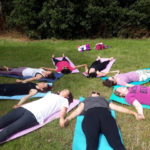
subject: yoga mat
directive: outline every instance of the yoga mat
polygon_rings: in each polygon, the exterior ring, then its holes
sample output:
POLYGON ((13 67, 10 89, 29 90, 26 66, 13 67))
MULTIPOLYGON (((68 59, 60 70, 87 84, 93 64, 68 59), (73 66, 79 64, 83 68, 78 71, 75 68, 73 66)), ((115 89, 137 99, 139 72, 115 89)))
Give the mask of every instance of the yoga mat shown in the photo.
MULTIPOLYGON (((104 73, 105 73, 109 72, 113 64, 116 60, 114 58, 113 60, 109 62, 109 63, 104 70, 100 71, 104 73)), ((109 60, 109 58, 102 58, 100 59, 102 63, 103 62, 109 60)), ((87 76, 87 73, 85 72, 82 73, 84 74, 82 75, 87 76)), ((98 76, 96 77, 100 77, 102 76, 98 76)))
MULTIPOLYGON (((55 113, 54 113, 47 118, 43 124, 40 124, 35 126, 19 132, 15 134, 5 141, 6 142, 7 142, 11 140, 15 139, 31 132, 40 128, 54 120, 59 118, 60 112, 59 111, 55 113)), ((78 105, 79 101, 80 100, 73 100, 73 102, 71 103, 69 107, 68 112, 74 108, 74 107, 78 105)))
MULTIPOLYGON (((74 63, 67 57, 65 57, 69 62, 71 66, 71 67, 75 67, 74 63)), ((76 69, 71 72, 72 73, 79 73, 79 71, 80 70, 76 69)), ((63 57, 55 57, 56 59, 61 60, 62 60, 63 57)), ((54 64, 53 59, 52 61, 54 66, 57 68, 57 66, 55 66, 55 62, 54 64)))
MULTIPOLYGON (((53 79, 43 78, 37 81, 42 81, 45 82, 43 81, 51 83, 55 82, 55 81, 63 76, 63 74, 61 73, 56 73, 58 72, 54 73, 55 77, 54 81, 53 79)), ((0 74, 1 77, 9 77, 21 79, 27 79, 32 77, 26 77, 15 75, 8 75, 0 74)))
MULTIPOLYGON (((73 141, 72 148, 72 150, 86 150, 86 141, 85 136, 82 130, 81 123, 82 125, 82 121, 84 117, 85 116, 78 116, 76 122, 73 141)), ((99 143, 98 150, 113 150, 109 144, 108 143, 104 135, 102 133, 99 138, 99 143)), ((113 117, 116 118, 115 111, 111 111, 113 117)), ((82 101, 86 98, 80 97, 80 101, 82 101)), ((119 130, 121 138, 122 138, 120 130, 119 130)))

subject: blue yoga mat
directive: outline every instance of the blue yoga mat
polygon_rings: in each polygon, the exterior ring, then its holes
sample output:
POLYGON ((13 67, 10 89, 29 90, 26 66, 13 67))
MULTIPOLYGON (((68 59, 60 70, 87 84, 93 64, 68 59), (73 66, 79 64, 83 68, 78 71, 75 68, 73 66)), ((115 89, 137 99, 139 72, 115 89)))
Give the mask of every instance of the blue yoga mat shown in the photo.
MULTIPOLYGON (((54 81, 53 79, 43 78, 38 81, 42 81, 45 82, 43 81, 51 83, 55 82, 55 81, 63 76, 63 74, 61 73, 56 73, 58 72, 54 73, 55 77, 54 81)), ((25 77, 14 75, 10 75, 0 74, 0 76, 5 77, 9 77, 21 79, 27 79, 31 77, 25 77)))
MULTIPOLYGON (((81 123, 82 125, 82 121, 84 117, 85 116, 78 116, 76 122, 75 128, 73 141, 72 150, 86 150, 86 141, 85 136, 82 130, 81 123)), ((102 133, 99 138, 99 143, 98 150, 113 150, 109 144, 108 143, 104 135, 102 133)), ((111 111, 113 117, 116 118, 115 111, 111 111)), ((81 101, 82 101, 86 98, 81 97, 80 100, 81 101)), ((119 129, 120 135, 122 138, 121 133, 119 129)))

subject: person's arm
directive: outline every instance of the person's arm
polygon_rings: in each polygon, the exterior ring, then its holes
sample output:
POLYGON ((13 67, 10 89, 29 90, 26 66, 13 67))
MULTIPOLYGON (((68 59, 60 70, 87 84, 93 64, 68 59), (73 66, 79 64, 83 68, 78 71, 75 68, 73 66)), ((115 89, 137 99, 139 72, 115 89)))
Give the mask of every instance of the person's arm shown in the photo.
POLYGON ((128 83, 124 85, 127 87, 131 87, 136 86, 132 84, 128 84, 128 83))
POLYGON ((113 71, 108 72, 110 73, 114 73, 119 74, 120 72, 120 70, 115 70, 113 71))
POLYGON ((88 70, 88 65, 85 65, 85 72, 88 73, 88 72, 89 68, 88 70))
POLYGON ((17 79, 16 82, 21 83, 25 83, 30 82, 36 80, 42 79, 44 77, 40 74, 38 74, 34 77, 32 77, 28 79, 23 80, 17 79))
POLYGON ((67 117, 66 118, 63 124, 63 127, 66 127, 69 123, 69 121, 81 114, 82 110, 83 112, 84 107, 84 103, 80 103, 78 107, 67 117))
POLYGON ((56 69, 52 68, 40 67, 43 69, 49 71, 56 71, 56 69))
POLYGON ((75 66, 76 70, 78 68, 85 67, 88 65, 86 64, 81 64, 83 65, 79 65, 75 66))
POLYGON ((66 107, 62 107, 61 111, 60 112, 60 116, 59 123, 60 127, 63 127, 61 128, 65 127, 65 117, 67 113, 67 108, 66 107))
POLYGON ((20 99, 21 100, 17 103, 19 104, 14 105, 13 108, 18 108, 19 107, 28 100, 28 99, 36 94, 37 94, 37 90, 35 89, 31 89, 28 95, 20 99))
POLYGON ((117 105, 113 103, 110 103, 109 106, 110 109, 123 113, 134 115, 137 120, 141 120, 143 118, 140 118, 138 114, 135 112, 124 107, 117 105))
POLYGON ((102 76, 100 77, 105 76, 109 73, 108 72, 106 73, 105 73, 97 71, 96 74, 97 72, 97 76, 102 76))
POLYGON ((145 119, 144 113, 143 112, 143 108, 141 104, 140 104, 138 100, 134 100, 132 104, 135 108, 137 110, 138 114, 141 119, 145 119))

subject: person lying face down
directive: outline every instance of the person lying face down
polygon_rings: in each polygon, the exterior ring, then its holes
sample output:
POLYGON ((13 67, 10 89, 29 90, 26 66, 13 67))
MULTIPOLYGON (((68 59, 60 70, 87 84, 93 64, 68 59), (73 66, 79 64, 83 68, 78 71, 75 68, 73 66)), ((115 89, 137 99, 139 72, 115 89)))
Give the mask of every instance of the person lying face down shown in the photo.
POLYGON ((48 71, 41 68, 37 68, 23 67, 15 68, 11 68, 4 66, 5 67, 1 67, 0 70, 0 74, 5 75, 14 75, 21 76, 26 78, 26 77, 29 79, 21 80, 17 79, 16 82, 20 82, 25 83, 30 82, 35 80, 39 80, 45 78, 51 79, 55 79, 54 73, 52 71, 48 71))
POLYGON ((129 87, 133 86, 132 84, 128 84, 131 82, 144 81, 148 79, 149 77, 150 79, 150 70, 143 69, 143 70, 132 71, 130 72, 119 74, 119 70, 115 76, 110 77, 104 81, 103 80, 103 85, 110 87, 116 85, 121 85, 129 87))
POLYGON ((61 91, 60 90, 59 94, 49 93, 45 96, 44 97, 37 100, 23 105, 22 106, 12 110, 5 115, 1 117, 0 118, 0 129, 4 129, 0 131, 0 143, 5 141, 6 140, 11 136, 16 133, 23 130, 34 126, 39 124, 43 124, 45 119, 49 117, 50 115, 55 113, 56 112, 60 111, 60 114, 59 125, 62 126, 62 122, 64 122, 65 116, 70 103, 73 101, 73 97, 71 92, 67 89, 65 89, 61 91))
POLYGON ((111 61, 115 59, 113 57, 109 58, 109 60, 102 62, 101 63, 101 58, 98 56, 96 60, 96 61, 93 62, 89 68, 87 67, 86 66, 85 72, 86 72, 88 76, 86 77, 90 77, 93 78, 99 76, 105 76, 109 73, 103 73, 102 70, 104 70, 110 62, 111 61))
POLYGON ((127 88, 128 87, 121 87, 117 88, 114 92, 117 96, 124 97, 127 103, 128 103, 134 106, 137 111, 139 116, 143 119, 145 119, 145 118, 142 105, 140 104, 150 105, 150 87, 143 86, 139 85, 135 85, 135 86, 127 88))
POLYGON ((35 95, 39 92, 45 93, 51 90, 52 88, 52 86, 48 86, 50 85, 48 83, 40 82, 38 83, 16 83, 4 84, 0 84, 0 96, 7 96, 22 95, 27 95, 23 97, 22 97, 18 103, 19 104, 17 104, 12 107, 16 108, 23 104, 26 101, 30 98, 35 95))
POLYGON ((125 150, 125 149, 124 145, 123 145, 120 137, 115 119, 113 118, 111 114, 110 109, 120 112, 133 115, 135 116, 137 120, 141 119, 136 112, 130 110, 124 107, 120 106, 108 101, 97 92, 92 92, 90 96, 91 97, 86 98, 83 102, 80 103, 76 110, 75 110, 67 117, 66 118, 63 123, 63 127, 67 126, 70 120, 71 120, 77 116, 82 114, 84 117, 82 124, 82 128, 86 138, 87 150, 97 150, 99 142, 99 134, 102 133, 104 134, 108 142, 112 147, 113 149, 118 150, 125 150))
POLYGON ((57 69, 49 68, 42 67, 47 70, 52 71, 60 72, 64 74, 68 74, 72 73, 72 71, 78 68, 85 67, 86 67, 86 64, 84 64, 72 67, 70 64, 71 63, 67 60, 66 55, 65 57, 63 53, 62 58, 63 56, 62 60, 60 60, 54 57, 56 56, 52 55, 52 59, 55 65, 56 67, 57 65, 57 69))

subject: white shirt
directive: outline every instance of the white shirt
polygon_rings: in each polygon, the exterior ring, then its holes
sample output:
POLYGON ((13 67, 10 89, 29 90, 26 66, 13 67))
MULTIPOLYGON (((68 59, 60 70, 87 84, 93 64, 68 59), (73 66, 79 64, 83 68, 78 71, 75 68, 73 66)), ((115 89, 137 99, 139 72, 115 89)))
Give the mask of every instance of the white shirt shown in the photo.
POLYGON ((22 73, 23 77, 34 77, 37 75, 35 74, 39 74, 38 73, 43 75, 44 77, 43 72, 44 70, 40 68, 41 69, 31 68, 27 68, 23 70, 22 73))
POLYGON ((69 103, 67 99, 59 95, 51 93, 48 93, 47 95, 40 99, 36 101, 31 102, 22 106, 24 108, 30 111, 35 117, 37 121, 41 124, 45 121, 44 120, 54 113, 61 110, 62 107, 66 107, 67 109, 69 107, 69 103))

